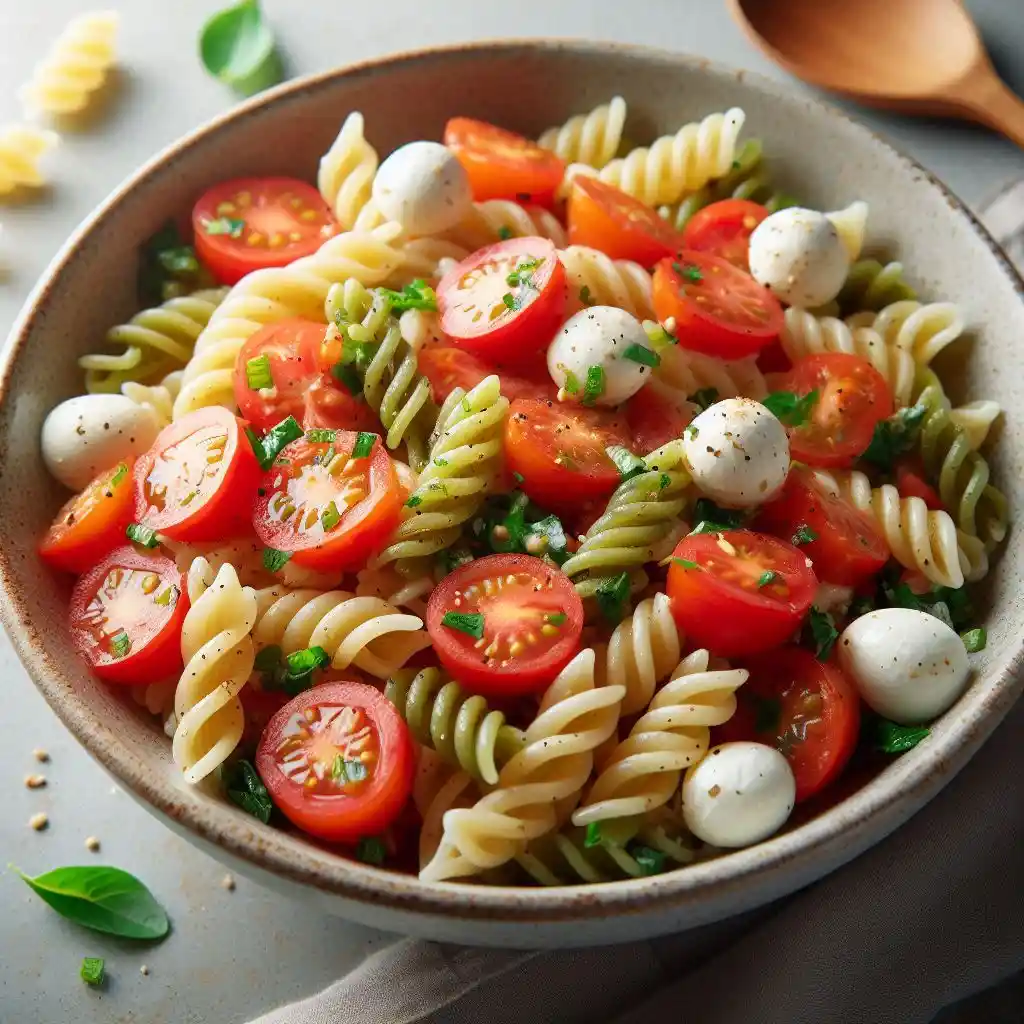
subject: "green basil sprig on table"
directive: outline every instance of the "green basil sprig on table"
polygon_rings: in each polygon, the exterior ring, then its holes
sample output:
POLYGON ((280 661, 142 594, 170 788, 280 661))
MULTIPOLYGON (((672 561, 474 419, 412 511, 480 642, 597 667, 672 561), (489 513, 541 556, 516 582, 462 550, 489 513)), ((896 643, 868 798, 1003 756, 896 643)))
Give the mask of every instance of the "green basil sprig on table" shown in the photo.
POLYGON ((243 95, 250 96, 281 81, 283 73, 273 34, 265 22, 257 0, 242 1, 213 15, 202 28, 199 47, 202 63, 208 72, 243 95))

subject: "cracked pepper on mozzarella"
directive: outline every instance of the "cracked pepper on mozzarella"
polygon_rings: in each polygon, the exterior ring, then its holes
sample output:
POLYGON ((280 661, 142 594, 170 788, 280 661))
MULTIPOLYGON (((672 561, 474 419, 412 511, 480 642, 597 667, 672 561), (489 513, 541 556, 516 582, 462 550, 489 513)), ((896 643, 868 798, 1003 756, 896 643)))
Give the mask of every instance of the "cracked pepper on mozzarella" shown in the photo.
POLYGON ((720 504, 735 508, 750 508, 768 501, 785 483, 790 464, 789 443, 785 428, 778 418, 759 402, 743 398, 729 398, 713 405, 697 416, 682 435, 687 462, 695 484, 700 491, 720 504))

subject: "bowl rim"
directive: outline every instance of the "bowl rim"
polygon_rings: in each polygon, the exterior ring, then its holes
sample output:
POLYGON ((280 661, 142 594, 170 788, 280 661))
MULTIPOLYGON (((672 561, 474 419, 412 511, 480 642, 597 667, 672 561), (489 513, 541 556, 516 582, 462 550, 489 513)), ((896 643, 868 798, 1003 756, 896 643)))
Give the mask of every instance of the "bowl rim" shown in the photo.
MULTIPOLYGON (((1024 638, 960 699, 960 721, 921 750, 902 757, 860 789, 811 820, 761 844, 679 870, 645 878, 559 887, 473 886, 431 882, 366 865, 259 822, 236 809, 185 800, 169 776, 152 774, 141 757, 121 742, 86 700, 70 695, 44 645, 35 636, 28 608, 15 586, 15 571, 5 546, 0 546, 0 615, 16 653, 45 700, 83 747, 146 807, 251 866, 321 892, 400 911, 471 921, 547 923, 692 908, 713 903, 719 912, 700 912, 701 921, 736 913, 806 883, 799 864, 825 862, 833 869, 885 836, 928 801, 963 766, 1002 719, 1024 685, 1024 638)), ((591 54, 614 52, 667 62, 750 86, 781 104, 803 103, 863 134, 869 146, 883 147, 942 193, 954 214, 962 215, 991 252, 1006 279, 1024 302, 1024 281, 973 213, 923 166, 863 124, 818 97, 802 95, 760 73, 734 68, 703 57, 645 45, 581 40, 525 38, 474 41, 393 53, 290 80, 219 114, 164 148, 116 187, 74 231, 40 277, 15 320, 0 360, 0 404, 9 401, 13 370, 36 319, 82 242, 134 191, 201 140, 272 105, 297 100, 340 79, 386 74, 394 66, 415 66, 462 55, 539 51, 591 54)))

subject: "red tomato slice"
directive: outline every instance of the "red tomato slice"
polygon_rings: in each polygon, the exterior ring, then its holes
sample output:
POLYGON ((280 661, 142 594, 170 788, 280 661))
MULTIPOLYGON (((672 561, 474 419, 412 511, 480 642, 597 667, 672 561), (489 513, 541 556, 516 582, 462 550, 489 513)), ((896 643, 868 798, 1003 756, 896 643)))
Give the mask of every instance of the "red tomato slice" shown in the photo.
POLYGON ((690 250, 706 252, 726 260, 745 272, 749 272, 749 239, 753 231, 768 215, 768 211, 764 206, 746 199, 726 199, 709 205, 698 211, 687 223, 683 232, 683 247, 690 250))
POLYGON ((630 447, 637 454, 646 455, 672 440, 681 438, 685 429, 694 417, 695 407, 687 401, 679 404, 672 391, 656 380, 651 380, 626 404, 626 415, 632 442, 630 447))
POLYGON ((888 545, 872 517, 817 484, 810 470, 794 466, 779 497, 762 507, 757 520, 758 527, 788 540, 802 527, 808 527, 817 536, 815 540, 800 545, 800 550, 812 560, 816 574, 822 580, 848 586, 857 586, 874 576, 885 564, 889 557, 888 545))
POLYGON ((73 645, 97 676, 112 683, 132 685, 157 681, 181 672, 180 636, 181 626, 189 605, 184 577, 170 558, 152 553, 141 553, 129 545, 115 550, 76 583, 71 598, 69 616, 73 645))
POLYGON ((437 299, 442 328, 456 346, 471 352, 490 362, 517 363, 546 347, 563 319, 567 295, 565 272, 551 241, 536 236, 507 240, 477 251, 448 272, 437 285, 437 299))
POLYGON ((233 284, 255 269, 284 266, 301 257, 310 255, 340 229, 330 209, 315 187, 300 180, 282 177, 234 179, 220 183, 202 195, 191 212, 196 253, 222 283, 233 284))
POLYGON ((438 655, 447 670, 469 690, 494 698, 523 695, 545 689, 578 651, 583 622, 583 604, 571 581, 559 570, 540 559, 525 554, 499 554, 473 560, 446 576, 430 595, 425 622, 438 655))
POLYGON ((388 455, 377 434, 368 455, 356 458, 351 457, 359 434, 338 430, 333 440, 312 441, 306 436, 285 446, 263 478, 252 512, 254 530, 265 545, 291 554, 296 564, 323 571, 344 570, 364 565, 367 559, 382 549, 400 520, 405 494, 388 455))
POLYGON ((780 342, 777 340, 772 342, 767 346, 759 351, 756 360, 756 364, 759 370, 764 374, 784 373, 792 368, 792 362, 786 354, 780 342))
POLYGON ((569 197, 567 212, 570 244, 588 246, 603 252, 611 258, 635 261, 645 267, 651 267, 660 259, 671 256, 683 247, 683 237, 650 207, 619 189, 596 178, 580 177, 575 180, 569 197))
POLYGON ((674 321, 670 328, 682 347, 729 360, 741 358, 754 354, 777 338, 783 324, 783 312, 778 300, 749 275, 724 259, 704 253, 685 249, 673 260, 662 260, 655 268, 653 283, 654 308, 661 322, 674 321))
POLYGON ((158 435, 153 445, 138 461, 135 468, 135 520, 176 540, 212 540, 232 535, 247 524, 260 471, 252 446, 243 432, 243 422, 223 407, 213 406, 192 412, 173 422, 158 435))
POLYGON ((836 664, 819 662, 809 651, 794 647, 786 647, 745 661, 743 666, 750 670, 750 678, 737 692, 738 710, 729 722, 715 730, 714 742, 752 740, 776 747, 785 755, 794 772, 796 783, 796 801, 801 802, 821 791, 839 776, 855 749, 860 729, 860 702, 855 688, 836 664))
POLYGON ((65 503, 49 528, 39 547, 39 554, 51 566, 68 572, 83 573, 92 567, 109 552, 125 543, 125 530, 131 521, 135 505, 132 475, 134 460, 128 459, 96 477, 83 491, 65 503))
POLYGON ((549 206, 564 175, 565 165, 557 155, 524 137, 484 122, 462 117, 449 119, 445 128, 443 142, 455 155, 467 172, 475 200, 512 199, 518 202, 549 206))
POLYGON ((262 736, 256 758, 257 769, 274 802, 291 822, 307 833, 332 842, 352 843, 385 830, 398 816, 411 793, 414 768, 414 747, 408 728, 392 704, 375 688, 359 681, 322 684, 300 693, 272 718, 262 736))
POLYGON ((500 373, 502 394, 511 401, 521 398, 544 400, 554 399, 557 391, 544 368, 542 377, 539 372, 535 379, 496 369, 473 354, 454 347, 433 347, 420 350, 417 357, 419 369, 431 383, 434 400, 440 404, 457 386, 467 392, 494 373, 500 373))
POLYGON ((940 510, 944 508, 940 495, 926 480, 924 468, 920 458, 913 459, 908 457, 897 460, 895 467, 897 488, 902 498, 917 497, 923 500, 930 510, 940 510))
POLYGON ((789 431, 792 458, 814 466, 831 467, 848 467, 866 450, 872 439, 876 425, 893 413, 892 395, 884 378, 871 364, 857 356, 843 353, 827 353, 807 356, 799 360, 779 383, 779 389, 803 396, 817 390, 819 396, 806 422, 789 431))
POLYGON ((719 533, 688 535, 674 550, 668 573, 667 589, 676 621, 692 642, 726 658, 769 651, 791 637, 810 608, 819 582, 805 554, 791 544, 746 529, 719 533))
POLYGON ((614 413, 582 407, 575 403, 542 402, 522 399, 512 403, 505 423, 504 448, 508 469, 522 477, 521 488, 536 502, 546 508, 573 508, 587 500, 607 497, 621 481, 619 471, 605 452, 612 445, 630 446, 630 439, 626 427, 614 413))
POLYGON ((322 374, 309 384, 304 397, 304 410, 301 416, 302 426, 306 429, 323 428, 341 430, 374 432, 380 429, 380 419, 362 396, 353 396, 346 386, 329 374, 322 374))

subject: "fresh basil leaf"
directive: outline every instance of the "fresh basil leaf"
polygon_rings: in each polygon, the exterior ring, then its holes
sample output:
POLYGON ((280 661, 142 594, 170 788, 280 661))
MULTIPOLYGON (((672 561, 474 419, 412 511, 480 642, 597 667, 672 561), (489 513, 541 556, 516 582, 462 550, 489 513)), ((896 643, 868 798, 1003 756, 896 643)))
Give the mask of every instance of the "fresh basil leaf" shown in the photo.
POLYGON ((818 533, 806 524, 799 524, 791 537, 791 541, 794 546, 799 546, 810 543, 818 539, 818 533))
POLYGON ((94 987, 101 987, 105 979, 105 962, 103 958, 89 957, 84 957, 80 969, 80 977, 87 984, 94 987))
POLYGON ((814 406, 819 398, 819 393, 816 389, 803 396, 790 392, 784 391, 770 393, 762 400, 762 404, 780 420, 786 426, 795 427, 799 426, 807 421, 814 406))
POLYGON ((658 354, 650 348, 632 342, 623 353, 623 358, 647 367, 655 368, 660 365, 660 358, 658 354))
POLYGON ((479 613, 462 613, 449 611, 444 614, 441 624, 446 627, 463 633, 477 639, 482 638, 484 630, 484 615, 479 613))
POLYGON ((700 568, 698 562, 678 557, 673 557, 672 559, 673 563, 680 565, 686 569, 696 570, 700 568))
POLYGON ((251 390, 255 391, 274 388, 274 381, 270 361, 268 354, 264 354, 248 359, 245 368, 247 387, 251 390))
POLYGON ((583 405, 591 405, 605 393, 605 373, 602 366, 596 364, 589 366, 584 384, 582 401, 583 405))
POLYGON ((269 547, 265 547, 262 556, 262 562, 265 569, 269 572, 274 573, 279 571, 292 557, 290 552, 286 552, 275 549, 269 547))
MULTIPOLYGON (((255 767, 247 760, 241 759, 225 764, 222 768, 222 780, 229 799, 248 813, 266 824, 270 820, 274 805, 264 784, 255 767)), ((279 656, 281 648, 276 648, 279 656)))
POLYGON ((384 864, 387 854, 387 849, 382 840, 376 837, 365 837, 360 839, 356 847, 355 854, 356 858, 362 862, 378 866, 384 864))
POLYGON ((692 283, 698 283, 703 281, 703 275, 699 267, 692 265, 683 265, 676 261, 672 263, 672 268, 679 276, 692 283))
POLYGON ((766 570, 759 578, 757 584, 758 588, 762 588, 771 584, 778 578, 779 574, 773 570, 766 570))
POLYGON ((595 596, 598 606, 606 620, 613 624, 617 624, 623 618, 624 608, 630 593, 630 581, 629 574, 624 571, 616 576, 605 578, 596 589, 595 596))
POLYGON ((379 287, 376 291, 389 302, 391 310, 401 312, 412 309, 428 311, 438 311, 437 298, 434 289, 422 279, 416 279, 404 286, 401 292, 379 287))
POLYGON ((876 749, 883 753, 890 754, 902 754, 913 748, 929 735, 930 731, 927 726, 910 726, 902 725, 880 718, 872 724, 873 744, 876 749))
POLYGON ((407 507, 414 508, 418 506, 422 503, 422 497, 414 493, 406 500, 405 504, 407 507))
POLYGON ((582 305, 586 306, 590 306, 593 301, 590 288, 586 284, 579 289, 579 299, 582 305))
POLYGON ((557 627, 563 625, 567 620, 567 614, 563 612, 551 613, 545 616, 546 623, 557 627))
POLYGON ((613 445, 605 449, 607 455, 619 471, 621 480, 626 481, 647 471, 647 466, 643 459, 637 456, 626 448, 618 445, 613 445))
POLYGON ((155 530, 142 524, 134 523, 130 523, 126 528, 126 534, 129 539, 140 546, 150 549, 157 547, 159 543, 159 539, 155 530))
POLYGON ((978 627, 961 633, 961 638, 968 653, 977 653, 985 649, 987 642, 987 631, 982 627, 978 627))
POLYGON ((374 433, 362 431, 358 433, 352 452, 352 458, 357 459, 369 456, 373 448, 374 443, 378 440, 378 435, 374 433))
POLYGON ((220 217, 203 222, 202 226, 204 233, 211 236, 226 235, 233 239, 241 238, 246 225, 245 219, 220 217))
POLYGON ((526 529, 523 546, 526 553, 537 555, 546 555, 559 566, 570 558, 567 548, 567 540, 563 525, 556 515, 552 514, 529 524, 526 529))
POLYGON ((283 663, 283 653, 282 648, 278 645, 268 645, 257 653, 254 660, 254 669, 259 672, 264 673, 272 673, 283 663))
POLYGON ((892 469, 894 461, 901 455, 910 450, 916 445, 924 418, 928 413, 928 407, 922 403, 916 406, 900 409, 892 416, 876 425, 871 442, 860 458, 887 471, 892 469))
POLYGON ((261 442, 264 454, 261 464, 264 469, 269 469, 282 450, 290 443, 303 437, 304 432, 302 428, 293 416, 289 416, 270 429, 264 436, 261 442))
POLYGON ((457 568, 474 560, 474 555, 467 549, 462 547, 447 549, 439 552, 437 556, 437 561, 443 575, 447 575, 457 568))
POLYGON ((831 615, 813 606, 808 615, 805 642, 814 651, 818 661, 826 661, 831 653, 839 634, 831 615))
POLYGON ((744 519, 742 511, 722 508, 709 499, 702 498, 695 501, 693 519, 698 524, 690 533, 695 534, 725 532, 742 528, 744 519))
POLYGON ((590 848, 602 845, 601 822, 590 822, 586 827, 584 842, 584 848, 590 848))
POLYGON ((636 862, 644 876, 650 876, 663 872, 665 864, 665 854, 660 851, 639 843, 630 842, 627 846, 627 851, 636 862))
POLYGON ((143 883, 126 871, 109 866, 70 866, 56 869, 33 878, 17 871, 30 888, 62 916, 88 928, 125 938, 144 940, 162 939, 171 928, 166 913, 143 883))
POLYGON ((141 247, 138 274, 138 292, 144 303, 158 304, 173 296, 172 292, 179 294, 192 291, 206 284, 212 284, 212 279, 198 259, 192 246, 183 243, 175 223, 171 220, 141 247))
POLYGON ((337 431, 332 429, 315 428, 306 431, 305 436, 306 440, 312 443, 322 443, 333 444, 337 438, 337 431))
POLYGON ((200 55, 203 65, 209 73, 242 94, 249 96, 279 82, 282 77, 282 67, 272 32, 264 21, 257 0, 241 0, 241 2, 214 14, 203 27, 200 38, 200 55))

